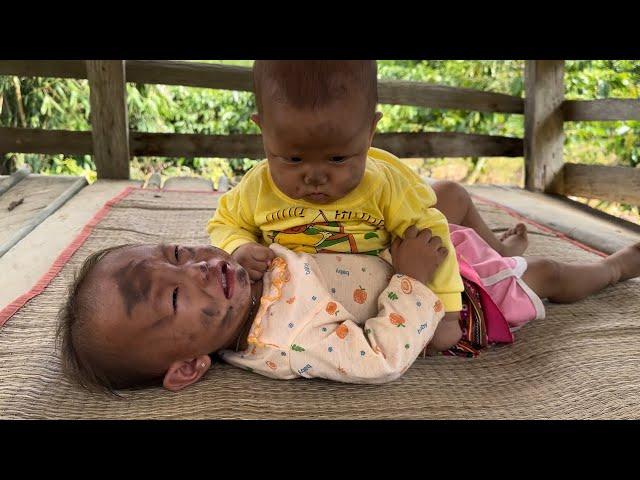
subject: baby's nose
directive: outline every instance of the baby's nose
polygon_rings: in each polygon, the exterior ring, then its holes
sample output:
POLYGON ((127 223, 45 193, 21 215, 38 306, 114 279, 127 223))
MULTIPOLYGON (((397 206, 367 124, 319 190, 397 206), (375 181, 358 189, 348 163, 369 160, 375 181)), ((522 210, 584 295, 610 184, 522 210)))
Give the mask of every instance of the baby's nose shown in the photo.
POLYGON ((325 183, 326 183, 327 176, 321 172, 315 171, 313 171, 308 173, 305 177, 305 182, 306 184, 315 186, 324 184, 325 183))
POLYGON ((190 269, 190 273, 196 277, 199 280, 205 283, 209 281, 211 276, 210 267, 207 262, 203 261, 192 264, 190 269))

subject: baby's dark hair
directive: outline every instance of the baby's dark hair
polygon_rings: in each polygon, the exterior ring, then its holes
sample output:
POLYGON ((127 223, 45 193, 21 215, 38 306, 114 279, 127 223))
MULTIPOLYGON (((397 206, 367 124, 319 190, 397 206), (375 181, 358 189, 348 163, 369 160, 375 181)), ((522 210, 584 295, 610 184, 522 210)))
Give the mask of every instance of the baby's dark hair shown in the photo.
POLYGON ((299 109, 311 108, 315 109, 324 107, 338 100, 362 93, 366 101, 367 113, 373 117, 378 100, 377 87, 377 65, 376 60, 255 60, 253 69, 254 90, 258 112, 262 113, 264 99, 268 96, 272 100, 290 105, 299 109))
POLYGON ((91 318, 96 315, 96 303, 91 294, 92 290, 87 279, 105 256, 114 251, 131 246, 132 245, 118 245, 95 252, 88 256, 81 266, 68 290, 66 301, 59 311, 56 335, 56 343, 61 355, 63 373, 73 382, 90 391, 114 394, 116 389, 133 388, 140 388, 158 384, 160 380, 159 375, 151 375, 120 368, 109 368, 100 357, 103 353, 92 335, 91 318))

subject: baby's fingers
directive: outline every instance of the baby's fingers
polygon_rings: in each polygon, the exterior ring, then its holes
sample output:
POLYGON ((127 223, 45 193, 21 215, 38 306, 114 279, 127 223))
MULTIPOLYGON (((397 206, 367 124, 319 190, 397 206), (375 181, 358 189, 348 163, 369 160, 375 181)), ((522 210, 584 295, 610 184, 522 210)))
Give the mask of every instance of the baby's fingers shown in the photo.
POLYGON ((417 236, 426 242, 428 242, 433 238, 438 238, 436 237, 432 237, 432 232, 429 228, 425 228, 425 229, 419 231, 418 235, 417 236))
POLYGON ((418 234, 418 230, 416 226, 412 225, 405 230, 404 234, 404 238, 407 239, 416 238, 418 234))
POLYGON ((429 244, 434 248, 438 248, 442 245, 442 241, 440 237, 436 236, 432 236, 428 241, 429 244))
POLYGON ((264 271, 259 270, 252 268, 246 269, 247 272, 252 282, 262 279, 264 275, 264 271))
POLYGON ((267 268, 275 258, 276 256, 275 252, 271 249, 269 247, 268 251, 267 260, 267 268))
POLYGON ((448 254, 449 252, 447 248, 443 246, 442 246, 438 248, 437 247, 436 254, 438 264, 442 263, 448 254))
POLYGON ((262 262, 268 262, 272 260, 275 256, 274 252, 270 249, 266 247, 261 247, 255 249, 252 253, 252 258, 257 261, 262 262))

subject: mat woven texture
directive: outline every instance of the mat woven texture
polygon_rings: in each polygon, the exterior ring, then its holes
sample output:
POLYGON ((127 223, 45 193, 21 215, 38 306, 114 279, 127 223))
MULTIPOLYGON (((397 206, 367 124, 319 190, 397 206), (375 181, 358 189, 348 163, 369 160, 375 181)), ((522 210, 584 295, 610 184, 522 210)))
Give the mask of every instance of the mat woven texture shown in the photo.
MULTIPOLYGON (((208 243, 204 227, 218 201, 215 195, 195 193, 134 190, 114 205, 44 291, 26 304, 0 328, 0 419, 458 419, 597 419, 640 418, 640 281, 632 280, 606 290, 585 301, 569 305, 547 304, 547 319, 531 323, 516 333, 515 344, 488 349, 475 359, 452 357, 419 358, 400 380, 384 385, 353 385, 302 379, 287 381, 272 380, 226 365, 216 365, 200 382, 177 394, 158 388, 123 393, 123 400, 89 393, 70 384, 59 372, 59 362, 54 346, 55 318, 73 274, 86 256, 95 250, 117 244, 167 241, 187 244, 208 243)), ((530 224, 530 255, 541 254, 571 262, 597 260, 597 256, 530 224)), ((493 205, 477 203, 482 215, 497 232, 515 223, 515 218, 493 205)))

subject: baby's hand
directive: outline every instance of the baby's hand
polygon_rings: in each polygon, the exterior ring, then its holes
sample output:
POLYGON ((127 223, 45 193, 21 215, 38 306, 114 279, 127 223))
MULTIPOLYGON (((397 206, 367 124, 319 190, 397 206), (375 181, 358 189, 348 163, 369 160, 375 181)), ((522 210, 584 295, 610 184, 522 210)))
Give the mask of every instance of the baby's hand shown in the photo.
POLYGON ((415 226, 411 226, 405 231, 404 239, 399 237, 395 239, 391 247, 391 253, 393 261, 393 267, 397 273, 408 275, 425 284, 431 281, 438 266, 442 263, 449 251, 443 246, 440 238, 432 235, 430 229, 426 229, 419 231, 415 226))
POLYGON ((239 247, 232 253, 232 257, 246 270, 250 277, 250 279, 254 282, 261 279, 268 268, 275 255, 273 251, 267 247, 257 243, 248 243, 239 247))

